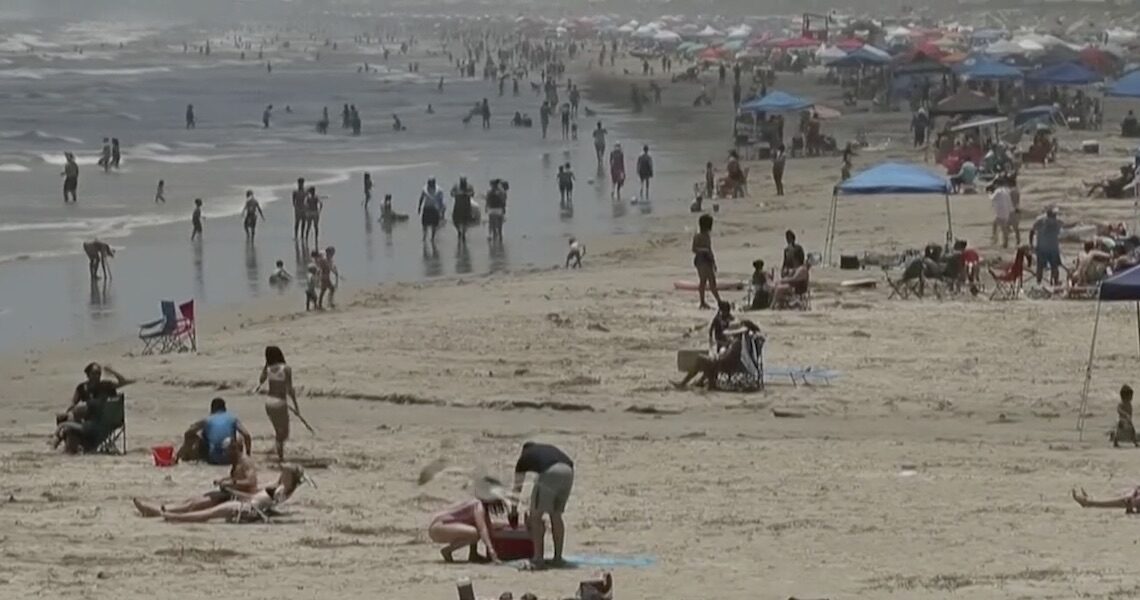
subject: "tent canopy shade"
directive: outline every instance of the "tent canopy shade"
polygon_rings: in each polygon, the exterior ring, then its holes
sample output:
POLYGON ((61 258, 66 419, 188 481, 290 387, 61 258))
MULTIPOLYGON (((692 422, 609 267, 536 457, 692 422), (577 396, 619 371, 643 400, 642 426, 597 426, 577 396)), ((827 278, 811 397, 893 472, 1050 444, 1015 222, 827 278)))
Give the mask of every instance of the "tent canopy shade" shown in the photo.
POLYGON ((1027 75, 1025 80, 1034 83, 1053 85, 1086 85, 1102 81, 1103 77, 1095 72, 1081 65, 1074 63, 1064 63, 1042 68, 1027 75))
POLYGON ((931 111, 931 116, 960 115, 996 115, 1000 112, 996 102, 983 94, 964 89, 957 93, 937 103, 931 111))
POLYGON ((1113 275, 1102 282, 1100 288, 1099 297, 1100 301, 1129 301, 1140 302, 1140 265, 1113 275))
POLYGON ((807 99, 777 90, 773 90, 763 97, 750 100, 743 103, 738 108, 742 111, 757 113, 783 113, 800 111, 811 107, 815 104, 807 99))
POLYGON ((1140 70, 1136 70, 1126 75, 1115 82, 1106 92, 1107 96, 1130 97, 1136 98, 1140 96, 1140 70))
POLYGON ((957 132, 977 128, 998 125, 1006 122, 1009 118, 1002 116, 986 117, 973 119, 964 123, 951 127, 950 132, 957 132))
POLYGON ((1024 77, 1023 73, 1015 67, 996 61, 984 59, 967 59, 955 69, 957 74, 972 80, 1018 80, 1024 77))
POLYGON ((875 195, 898 194, 932 194, 945 195, 951 193, 951 186, 946 178, 926 168, 914 164, 887 162, 875 166, 860 173, 835 187, 836 195, 875 195))

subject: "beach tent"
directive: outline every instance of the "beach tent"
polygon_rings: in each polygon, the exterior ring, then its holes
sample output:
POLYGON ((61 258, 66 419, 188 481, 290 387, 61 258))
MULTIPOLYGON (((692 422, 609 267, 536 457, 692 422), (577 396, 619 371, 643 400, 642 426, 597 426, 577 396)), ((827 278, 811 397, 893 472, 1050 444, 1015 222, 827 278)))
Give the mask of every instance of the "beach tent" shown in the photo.
POLYGON ((696 36, 706 38, 723 36, 724 33, 714 28, 710 25, 706 25, 706 27, 695 34, 696 36))
POLYGON ((884 65, 891 61, 889 58, 867 50, 860 48, 851 52, 845 56, 827 63, 826 66, 837 68, 845 68, 884 65))
POLYGON ((753 29, 749 26, 742 24, 727 31, 726 37, 730 39, 745 39, 751 36, 753 29))
POLYGON ((1106 96, 1111 96, 1140 98, 1140 70, 1136 70, 1126 75, 1110 86, 1106 92, 1106 96))
POLYGON ((1140 266, 1136 266, 1107 278, 1100 284, 1095 312, 1094 323, 1084 383, 1081 396, 1081 404, 1078 416, 1078 423, 1079 439, 1083 440, 1083 431, 1093 364, 1102 305, 1105 302, 1136 302, 1138 343, 1140 343, 1140 266))
POLYGON ((969 80, 1018 80, 1023 78, 1023 73, 1015 67, 985 58, 971 57, 960 63, 955 70, 957 74, 969 80))
POLYGON ((1103 80, 1102 76, 1081 65, 1074 63, 1064 63, 1039 69, 1030 73, 1026 77, 1027 82, 1049 85, 1085 85, 1095 83, 1103 80))
POLYGON ((904 163, 886 162, 861 172, 834 187, 833 198, 829 218, 825 250, 826 261, 830 262, 837 225, 837 211, 839 196, 900 195, 940 195, 944 197, 948 230, 947 231, 947 242, 953 241, 950 199, 951 186, 947 178, 920 165, 904 163))
POLYGON ((994 115, 1000 112, 996 102, 983 94, 966 89, 962 89, 957 93, 938 102, 930 112, 930 116, 969 115, 994 115))
POLYGON ((1039 105, 1022 109, 1014 116, 1014 123, 1015 127, 1020 128, 1025 125, 1033 123, 1046 123, 1052 125, 1065 123, 1064 115, 1060 108, 1052 105, 1039 105))
POLYGON ((739 108, 740 111, 755 113, 782 113, 795 112, 812 107, 814 103, 806 99, 774 89, 761 98, 755 98, 742 103, 739 108))
POLYGON ((666 30, 662 30, 653 35, 653 40, 659 43, 672 44, 680 43, 682 39, 681 35, 671 31, 666 30))
POLYGON ((941 63, 937 58, 920 51, 916 51, 902 57, 893 68, 894 75, 915 75, 936 74, 945 73, 950 71, 949 67, 941 63))
POLYGON ((818 51, 816 55, 819 60, 826 64, 832 61, 843 58, 847 56, 847 51, 844 50, 835 46, 825 46, 818 51))

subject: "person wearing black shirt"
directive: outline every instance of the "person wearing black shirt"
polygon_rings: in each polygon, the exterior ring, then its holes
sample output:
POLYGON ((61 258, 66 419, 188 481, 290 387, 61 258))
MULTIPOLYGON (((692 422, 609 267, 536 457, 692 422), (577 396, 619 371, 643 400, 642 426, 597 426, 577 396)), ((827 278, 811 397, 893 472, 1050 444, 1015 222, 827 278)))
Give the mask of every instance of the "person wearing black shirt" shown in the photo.
POLYGON ((523 446, 515 468, 514 493, 512 497, 517 499, 522 489, 527 473, 536 473, 528 508, 527 526, 534 544, 534 556, 530 565, 535 568, 542 568, 544 564, 544 547, 545 525, 542 517, 549 514, 554 550, 553 563, 560 564, 563 560, 565 528, 562 516, 572 489, 574 476, 574 463, 562 450, 552 445, 527 441, 523 446))
POLYGON ((785 235, 787 244, 784 250, 781 272, 781 276, 788 276, 801 266, 806 262, 804 251, 802 247, 797 243, 795 234, 791 230, 787 230, 785 235))
POLYGON ((107 400, 118 397, 120 388, 133 383, 109 366, 103 367, 93 361, 84 368, 87 379, 76 387, 68 410, 57 416, 57 430, 54 440, 55 448, 66 439, 68 451, 73 453, 92 442, 85 438, 93 432, 92 428, 101 420, 103 407, 107 400), (113 377, 115 381, 103 380, 101 374, 105 371, 113 377))

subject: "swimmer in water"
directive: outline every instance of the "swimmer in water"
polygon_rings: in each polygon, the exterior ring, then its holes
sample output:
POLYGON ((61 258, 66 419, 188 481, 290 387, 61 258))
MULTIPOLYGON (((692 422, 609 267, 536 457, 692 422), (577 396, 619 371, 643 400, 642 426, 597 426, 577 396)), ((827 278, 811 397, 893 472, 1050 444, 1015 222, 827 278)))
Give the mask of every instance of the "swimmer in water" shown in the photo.
POLYGON ((246 202, 243 209, 243 226, 248 240, 252 241, 255 236, 257 223, 259 215, 264 222, 265 217, 259 203, 256 199, 252 190, 246 191, 246 202))
POLYGON ((283 286, 292 280, 292 276, 284 267, 284 263, 281 259, 276 262, 276 268, 269 278, 269 283, 273 285, 283 286))

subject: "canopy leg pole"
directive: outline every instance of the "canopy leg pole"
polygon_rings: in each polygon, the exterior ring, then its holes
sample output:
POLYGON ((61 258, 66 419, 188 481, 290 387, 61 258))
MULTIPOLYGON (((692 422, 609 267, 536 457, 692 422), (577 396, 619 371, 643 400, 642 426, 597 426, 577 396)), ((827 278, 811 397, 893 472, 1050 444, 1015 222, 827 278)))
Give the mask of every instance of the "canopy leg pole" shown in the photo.
POLYGON ((1094 326, 1090 345, 1089 356, 1086 368, 1085 378, 1081 395, 1081 402, 1078 417, 1078 423, 1079 441, 1083 441, 1083 431, 1088 401, 1088 395, 1091 382, 1091 373, 1095 352, 1095 345, 1097 337, 1101 307, 1101 301, 1098 299, 1094 321, 1094 326))
POLYGON ((947 235, 947 249, 951 248, 954 240, 952 225, 952 218, 951 211, 950 196, 948 193, 945 197, 947 221, 948 228, 947 235))
POLYGON ((1140 302, 1136 302, 1137 322, 1138 344, 1138 350, 1140 350, 1140 302))
POLYGON ((835 236, 837 209, 837 196, 833 194, 833 198, 829 213, 826 247, 826 263, 831 266, 832 260, 833 241, 835 236))

